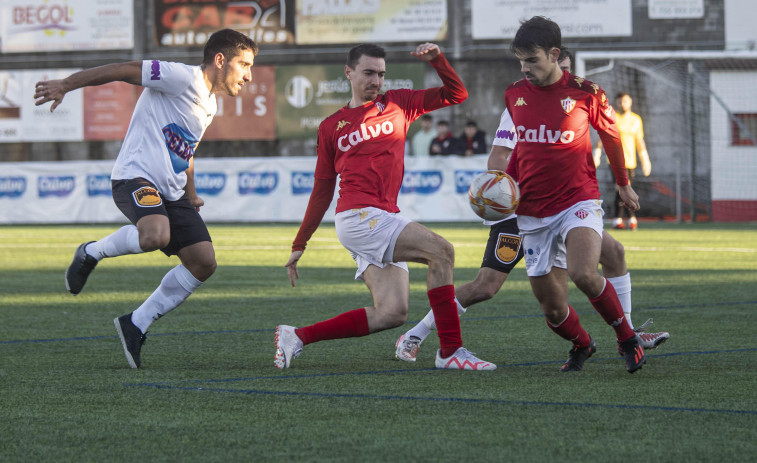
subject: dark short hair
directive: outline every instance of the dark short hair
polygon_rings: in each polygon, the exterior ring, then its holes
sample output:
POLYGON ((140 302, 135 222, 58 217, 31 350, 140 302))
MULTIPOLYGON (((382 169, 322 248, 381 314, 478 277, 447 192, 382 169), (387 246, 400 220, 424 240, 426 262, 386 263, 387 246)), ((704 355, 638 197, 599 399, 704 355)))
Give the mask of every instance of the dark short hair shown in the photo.
POLYGON ((230 29, 223 29, 213 33, 205 44, 203 56, 203 64, 211 64, 218 53, 222 53, 227 60, 230 60, 244 51, 251 50, 254 56, 258 54, 258 46, 250 37, 240 32, 230 29))
POLYGON ((421 120, 433 121, 431 120, 433 120, 432 116, 428 114, 425 114, 421 116, 421 120))
POLYGON ((570 59, 571 63, 575 62, 573 53, 567 48, 565 47, 560 47, 560 54, 558 58, 558 62, 563 60, 566 59, 570 59))
POLYGON ((380 46, 373 44, 361 44, 354 47, 348 53, 347 64, 351 69, 355 69, 359 61, 361 56, 365 55, 376 58, 386 58, 386 51, 380 46))
POLYGON ((478 127, 476 122, 472 120, 468 120, 465 126, 468 127, 478 127))
POLYGON ((437 122, 437 126, 440 125, 448 126, 449 128, 449 122, 445 120, 441 120, 437 122))
POLYGON ((513 40, 510 45, 510 50, 515 53, 520 52, 534 52, 538 47, 548 52, 551 48, 561 48, 561 33, 559 25, 553 21, 542 16, 535 16, 530 19, 522 22, 513 40))
POLYGON ((629 94, 625 92, 618 92, 615 97, 616 100, 621 98, 625 96, 629 96, 627 97, 631 98, 629 94))

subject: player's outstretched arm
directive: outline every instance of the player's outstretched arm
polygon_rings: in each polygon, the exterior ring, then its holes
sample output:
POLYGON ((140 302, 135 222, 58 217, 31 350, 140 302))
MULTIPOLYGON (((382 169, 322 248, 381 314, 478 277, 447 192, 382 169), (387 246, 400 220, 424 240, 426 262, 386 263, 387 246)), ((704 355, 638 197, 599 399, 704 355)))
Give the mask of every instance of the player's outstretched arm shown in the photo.
POLYGON ((36 106, 52 101, 51 112, 60 105, 66 93, 76 89, 88 86, 95 86, 116 81, 122 81, 136 85, 141 85, 142 67, 142 61, 134 61, 123 63, 115 63, 97 67, 77 72, 63 79, 37 82, 35 86, 35 93, 34 97, 36 106))

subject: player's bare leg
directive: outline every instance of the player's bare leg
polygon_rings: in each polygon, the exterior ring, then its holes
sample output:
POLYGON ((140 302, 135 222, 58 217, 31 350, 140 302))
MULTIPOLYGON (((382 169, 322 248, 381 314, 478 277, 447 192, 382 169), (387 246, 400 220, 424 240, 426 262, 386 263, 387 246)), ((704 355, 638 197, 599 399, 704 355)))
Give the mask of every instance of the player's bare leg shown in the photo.
POLYGON ((638 338, 623 314, 623 310, 614 288, 611 283, 597 273, 597 269, 601 250, 601 236, 591 228, 583 227, 578 227, 570 230, 567 235, 566 242, 566 257, 569 276, 578 288, 588 296, 591 303, 608 325, 612 326, 616 333, 620 350, 623 352, 627 370, 632 373, 640 368, 645 363, 645 357, 638 338))
POLYGON ((656 348, 670 338, 669 332, 647 332, 646 328, 654 321, 650 318, 638 328, 634 328, 631 317, 632 309, 632 301, 631 294, 632 288, 630 274, 627 270, 624 246, 604 230, 600 258, 603 274, 614 287, 620 301, 625 316, 632 329, 637 333, 645 350, 656 348))
POLYGON ((453 284, 454 249, 451 243, 422 225, 412 222, 403 229, 396 242, 393 260, 415 262, 428 265, 427 284, 429 301, 435 317, 440 344, 440 349, 437 353, 436 367, 441 368, 492 370, 497 367, 489 362, 482 361, 463 348, 453 284))
MULTIPOLYGON (((469 307, 477 303, 491 299, 501 288, 509 274, 486 267, 481 267, 475 279, 455 288, 458 316, 464 314, 469 307)), ((420 345, 436 326, 433 311, 429 310, 425 317, 417 324, 398 339, 396 345, 396 357, 401 360, 408 361, 415 361, 420 345)))

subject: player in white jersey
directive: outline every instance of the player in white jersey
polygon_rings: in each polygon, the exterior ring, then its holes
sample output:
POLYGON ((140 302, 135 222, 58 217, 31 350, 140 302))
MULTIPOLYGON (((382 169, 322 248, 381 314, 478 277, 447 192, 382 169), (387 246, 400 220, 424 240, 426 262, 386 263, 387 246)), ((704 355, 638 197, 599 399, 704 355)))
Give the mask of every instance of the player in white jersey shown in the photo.
POLYGON ((114 320, 129 366, 139 368, 141 347, 150 324, 179 305, 215 272, 215 254, 207 228, 198 212, 204 203, 195 190, 193 160, 196 147, 217 110, 215 93, 237 95, 245 83, 251 81, 251 68, 258 49, 254 41, 240 32, 224 29, 211 35, 205 46, 202 65, 197 66, 154 60, 110 64, 77 72, 64 79, 37 82, 34 96, 36 106, 52 101, 51 111, 61 104, 66 93, 79 88, 120 81, 145 87, 136 105, 126 136, 111 174, 113 198, 117 206, 132 223, 99 240, 80 244, 65 275, 66 287, 74 296, 82 290, 90 273, 102 258, 160 250, 167 255, 177 255, 182 263, 168 272, 152 295, 136 310, 114 320))
MULTIPOLYGON (((456 300, 459 315, 463 315, 471 305, 491 299, 501 288, 512 270, 523 257, 516 214, 512 215, 503 220, 494 222, 490 221, 482 222, 491 228, 481 267, 474 280, 455 288, 456 300)), ((600 258, 603 274, 614 286, 621 302, 626 319, 632 327, 631 316, 632 307, 630 274, 627 270, 624 247, 604 230, 600 258)), ((506 171, 509 156, 517 144, 517 136, 512 118, 506 108, 501 115, 499 126, 496 131, 486 169, 506 171)), ((399 359, 406 361, 415 361, 421 344, 435 327, 434 313, 430 310, 421 321, 397 339, 395 356, 399 359)), ((644 349, 654 349, 669 338, 669 332, 649 333, 644 329, 653 322, 650 318, 636 330, 644 349)), ((571 72, 573 54, 563 47, 557 63, 563 71, 571 72)))

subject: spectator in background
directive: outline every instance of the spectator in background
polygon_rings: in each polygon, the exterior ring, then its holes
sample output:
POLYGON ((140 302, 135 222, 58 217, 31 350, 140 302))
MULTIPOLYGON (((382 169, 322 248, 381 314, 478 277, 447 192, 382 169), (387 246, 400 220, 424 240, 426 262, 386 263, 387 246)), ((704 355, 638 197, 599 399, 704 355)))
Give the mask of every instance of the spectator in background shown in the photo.
POLYGON ((476 154, 486 153, 487 149, 485 134, 483 131, 479 130, 475 121, 469 120, 466 124, 463 134, 459 137, 459 143, 463 150, 463 154, 466 156, 470 156, 476 154))
POLYGON ((433 139, 437 136, 437 132, 433 128, 433 118, 428 114, 424 114, 420 119, 421 128, 412 138, 412 146, 411 155, 418 157, 425 157, 429 156, 431 143, 433 139))
MULTIPOLYGON (((626 169, 630 184, 634 180, 637 163, 637 151, 640 160, 643 176, 648 177, 651 173, 651 165, 644 139, 643 125, 641 117, 637 114, 631 111, 633 101, 629 94, 620 92, 616 97, 616 124, 622 143, 626 169)), ((625 229, 623 216, 625 208, 619 194, 617 191, 614 204, 616 220, 612 228, 619 229, 625 229)), ((595 167, 599 166, 602 153, 602 141, 599 140, 594 151, 594 159, 595 167)), ((634 231, 638 226, 635 212, 629 209, 629 228, 634 231)))
POLYGON ((447 121, 442 120, 437 123, 437 136, 431 141, 429 153, 431 156, 438 155, 445 155, 462 154, 463 151, 459 145, 459 140, 453 136, 447 121))

